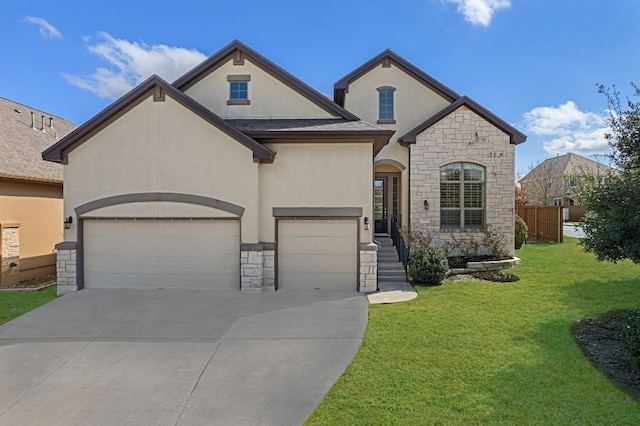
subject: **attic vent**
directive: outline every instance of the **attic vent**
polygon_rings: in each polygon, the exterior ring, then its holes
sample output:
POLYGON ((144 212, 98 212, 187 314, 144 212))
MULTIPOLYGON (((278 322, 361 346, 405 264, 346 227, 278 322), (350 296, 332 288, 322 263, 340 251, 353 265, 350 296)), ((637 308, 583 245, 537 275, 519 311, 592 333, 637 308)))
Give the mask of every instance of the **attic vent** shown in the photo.
POLYGON ((156 102, 163 102, 165 99, 165 95, 164 91, 161 87, 157 86, 156 86, 154 90, 153 97, 153 101, 156 102))
POLYGON ((236 49, 234 54, 233 61, 233 65, 244 65, 244 58, 242 53, 240 50, 236 49))
POLYGON ((390 68, 391 66, 391 65, 390 61, 388 57, 386 57, 383 59, 382 66, 384 68, 390 68))

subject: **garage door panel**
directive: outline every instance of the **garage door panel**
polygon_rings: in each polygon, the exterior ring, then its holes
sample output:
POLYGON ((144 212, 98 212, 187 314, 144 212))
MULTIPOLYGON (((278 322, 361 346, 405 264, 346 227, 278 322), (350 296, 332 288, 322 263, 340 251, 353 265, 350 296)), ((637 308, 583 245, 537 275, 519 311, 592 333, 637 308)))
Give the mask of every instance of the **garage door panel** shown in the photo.
POLYGON ((207 220, 199 221, 144 220, 118 221, 97 220, 86 222, 84 228, 84 265, 85 287, 92 288, 239 288, 239 222, 234 220, 214 221, 207 220))
POLYGON ((357 221, 353 220, 319 219, 315 220, 280 220, 278 226, 278 288, 303 288, 344 289, 355 290, 357 286, 357 221))

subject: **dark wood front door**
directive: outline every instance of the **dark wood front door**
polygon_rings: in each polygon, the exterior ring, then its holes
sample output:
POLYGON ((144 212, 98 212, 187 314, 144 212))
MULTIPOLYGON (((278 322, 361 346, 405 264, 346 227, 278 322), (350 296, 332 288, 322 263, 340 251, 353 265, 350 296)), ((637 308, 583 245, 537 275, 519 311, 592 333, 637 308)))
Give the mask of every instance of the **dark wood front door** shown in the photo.
POLYGON ((374 178, 374 211, 375 233, 388 233, 387 208, 387 177, 374 178))

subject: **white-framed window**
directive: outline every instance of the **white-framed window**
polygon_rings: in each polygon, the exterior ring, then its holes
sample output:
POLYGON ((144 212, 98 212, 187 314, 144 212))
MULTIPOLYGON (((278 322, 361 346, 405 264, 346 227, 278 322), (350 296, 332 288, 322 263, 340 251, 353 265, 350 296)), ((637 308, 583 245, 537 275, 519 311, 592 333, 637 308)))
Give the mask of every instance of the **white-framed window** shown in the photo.
POLYGON ((553 205, 556 206, 560 206, 564 205, 562 203, 562 198, 554 198, 553 201, 553 205))
POLYGON ((570 178, 569 181, 569 186, 571 187, 575 187, 576 185, 575 179, 574 178, 570 178))
POLYGON ((476 164, 459 162, 448 164, 440 168, 440 216, 442 228, 457 229, 480 229, 485 227, 485 178, 486 172, 484 167, 476 164))
POLYGON ((395 124, 394 107, 394 94, 396 89, 392 87, 388 86, 383 86, 378 88, 378 119, 377 124, 395 124))
POLYGON ((228 75, 227 80, 229 83, 229 98, 227 102, 228 105, 250 105, 249 94, 249 87, 250 75, 228 75))
POLYGON ((553 184, 553 180, 552 178, 548 178, 547 183, 547 188, 550 189, 551 189, 553 184))

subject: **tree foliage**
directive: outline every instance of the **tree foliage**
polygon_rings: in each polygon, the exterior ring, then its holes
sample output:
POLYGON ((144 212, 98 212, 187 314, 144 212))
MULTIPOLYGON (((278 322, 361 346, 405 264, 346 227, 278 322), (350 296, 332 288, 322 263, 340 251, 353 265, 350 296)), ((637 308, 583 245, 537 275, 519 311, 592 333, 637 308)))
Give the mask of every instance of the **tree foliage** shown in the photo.
MULTIPOLYGON (((580 242, 584 249, 595 254, 598 260, 605 260, 614 262, 625 259, 630 259, 635 263, 640 263, 640 102, 627 99, 624 104, 620 98, 620 94, 616 89, 599 86, 599 92, 606 96, 609 108, 609 116, 605 122, 611 131, 605 135, 612 150, 611 159, 618 171, 609 174, 606 180, 593 175, 587 178, 580 190, 581 204, 587 209, 587 213, 581 221, 585 236, 580 242)), ((632 83, 635 97, 640 97, 640 88, 632 83)))

